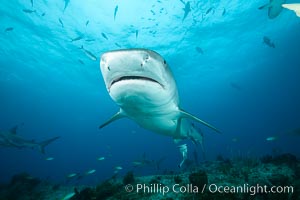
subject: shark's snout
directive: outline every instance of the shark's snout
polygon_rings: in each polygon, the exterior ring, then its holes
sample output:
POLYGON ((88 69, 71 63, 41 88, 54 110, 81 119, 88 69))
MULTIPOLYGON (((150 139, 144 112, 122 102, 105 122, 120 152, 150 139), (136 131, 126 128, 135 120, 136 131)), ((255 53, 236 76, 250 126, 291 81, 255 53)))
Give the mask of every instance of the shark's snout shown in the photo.
POLYGON ((135 87, 139 85, 152 84, 158 84, 161 88, 165 89, 165 82, 162 77, 163 71, 165 70, 163 66, 165 63, 160 61, 161 57, 154 52, 148 50, 140 49, 134 49, 130 50, 117 50, 104 53, 101 57, 100 64, 101 71, 107 88, 110 93, 112 87, 116 85, 124 87, 135 87))

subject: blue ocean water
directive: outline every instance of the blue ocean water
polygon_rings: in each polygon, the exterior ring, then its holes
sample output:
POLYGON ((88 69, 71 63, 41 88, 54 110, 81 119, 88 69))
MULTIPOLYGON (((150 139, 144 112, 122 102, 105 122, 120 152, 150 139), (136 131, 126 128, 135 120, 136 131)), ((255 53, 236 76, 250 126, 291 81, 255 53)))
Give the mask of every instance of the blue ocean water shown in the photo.
MULTIPOLYGON (((161 173, 165 171, 177 171, 182 158, 177 146, 170 137, 162 136, 143 129, 128 119, 121 119, 100 130, 97 127, 119 110, 108 95, 99 68, 99 57, 106 51, 124 48, 145 48, 154 50, 163 56, 168 62, 177 82, 182 108, 217 127, 223 134, 218 134, 199 124, 204 133, 204 144, 206 159, 213 160, 219 155, 230 158, 241 156, 258 158, 263 155, 288 152, 299 156, 300 152, 299 146, 300 136, 291 132, 300 127, 300 20, 292 11, 284 10, 274 19, 268 19, 267 10, 258 10, 267 1, 190 1, 191 10, 183 20, 185 6, 181 0, 171 1, 163 0, 135 1, 57 0, 53 1, 37 0, 4 0, 0 9, 0 90, 1 94, 0 115, 0 131, 8 130, 15 125, 20 125, 17 134, 29 140, 41 141, 57 136, 62 137, 46 147, 46 155, 30 149, 0 147, 1 181, 8 181, 12 175, 25 171, 34 176, 57 181, 64 180, 69 173, 82 173, 95 168, 96 173, 81 180, 81 183, 93 184, 113 176, 115 166, 122 166, 121 174, 133 169, 139 175, 161 173), (134 169, 131 162, 146 158, 150 160, 159 160, 165 158, 158 171, 153 165, 134 169), (275 46, 274 48, 262 42, 264 37, 268 37, 275 46), (97 57, 95 61, 87 56, 82 47, 97 57), (104 156, 104 160, 98 162, 97 158, 104 156), (267 137, 276 137, 268 142, 267 137), (54 160, 44 160, 52 156, 54 160)), ((204 161, 200 146, 196 146, 189 140, 181 142, 188 144, 189 158, 193 159, 193 152, 197 150, 200 161, 204 161)))

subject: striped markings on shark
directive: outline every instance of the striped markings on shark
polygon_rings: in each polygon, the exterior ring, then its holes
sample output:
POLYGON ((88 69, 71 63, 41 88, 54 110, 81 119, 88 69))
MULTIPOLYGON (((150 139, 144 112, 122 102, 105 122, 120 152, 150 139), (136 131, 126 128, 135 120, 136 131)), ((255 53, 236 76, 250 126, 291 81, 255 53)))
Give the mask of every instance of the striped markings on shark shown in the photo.
POLYGON ((7 147, 9 147, 21 149, 26 148, 37 149, 43 154, 45 154, 45 147, 54 141, 60 138, 58 135, 58 137, 54 137, 50 139, 40 142, 36 142, 33 140, 28 140, 18 135, 17 134, 18 125, 7 131, 0 131, 0 146, 7 147))
POLYGON ((108 92, 111 97, 120 108, 120 110, 104 123, 99 126, 100 129, 113 122, 119 119, 126 117, 134 121, 142 127, 156 133, 172 137, 176 143, 183 139, 190 139, 197 144, 203 142, 203 136, 190 121, 191 120, 198 122, 210 128, 219 133, 220 131, 208 123, 181 109, 179 105, 179 98, 176 84, 171 71, 167 63, 163 57, 154 51, 146 49, 124 49, 106 52, 101 56, 100 65, 102 76, 108 92))

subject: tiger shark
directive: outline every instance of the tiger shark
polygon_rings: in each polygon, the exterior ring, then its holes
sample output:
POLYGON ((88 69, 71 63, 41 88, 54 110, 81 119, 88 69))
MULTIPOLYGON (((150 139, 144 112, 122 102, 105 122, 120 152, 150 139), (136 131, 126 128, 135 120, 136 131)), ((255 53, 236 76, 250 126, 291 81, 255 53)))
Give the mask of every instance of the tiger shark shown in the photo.
POLYGON ((202 142, 202 136, 190 121, 193 120, 202 124, 220 133, 218 129, 206 122, 183 110, 179 104, 179 97, 177 87, 171 71, 165 59, 160 55, 154 51, 145 49, 124 49, 122 50, 115 50, 104 53, 101 57, 100 64, 100 68, 106 88, 110 96, 120 108, 119 111, 99 127, 100 129, 118 119, 126 117, 134 121, 142 127, 156 133, 168 136, 173 137, 174 141, 178 142, 183 139, 190 139, 197 144, 202 142))
POLYGON ((18 126, 16 126, 7 131, 0 131, 0 146, 7 147, 19 148, 20 149, 25 148, 38 149, 41 153, 45 154, 45 147, 51 143, 61 137, 56 137, 40 142, 36 142, 33 140, 27 140, 17 135, 17 130, 18 126))

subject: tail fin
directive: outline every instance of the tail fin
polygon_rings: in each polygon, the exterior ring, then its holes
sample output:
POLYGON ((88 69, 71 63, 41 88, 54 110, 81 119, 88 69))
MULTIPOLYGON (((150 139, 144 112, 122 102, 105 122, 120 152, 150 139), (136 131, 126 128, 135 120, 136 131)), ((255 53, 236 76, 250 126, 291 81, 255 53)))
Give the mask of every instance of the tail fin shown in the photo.
POLYGON ((57 137, 55 137, 48 140, 44 141, 40 143, 39 144, 39 149, 42 154, 45 154, 45 148, 47 145, 60 138, 59 136, 57 137))

